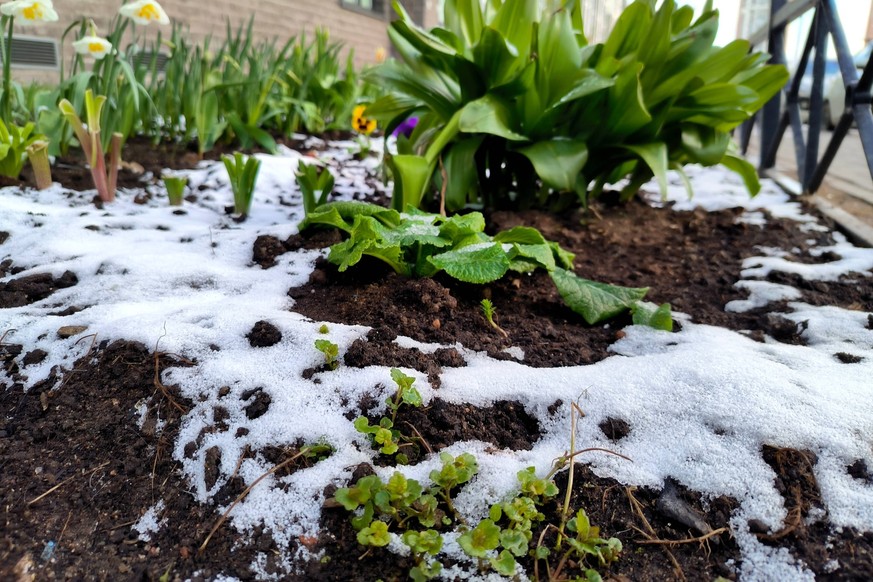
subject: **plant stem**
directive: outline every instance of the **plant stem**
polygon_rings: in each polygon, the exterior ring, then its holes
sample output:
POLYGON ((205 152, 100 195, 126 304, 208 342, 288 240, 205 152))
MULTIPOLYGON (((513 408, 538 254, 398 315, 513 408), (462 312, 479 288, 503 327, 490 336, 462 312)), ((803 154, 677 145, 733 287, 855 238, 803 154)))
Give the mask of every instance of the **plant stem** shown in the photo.
POLYGON ((0 100, 0 112, 4 121, 8 123, 12 123, 12 118, 11 95, 12 91, 11 74, 11 52, 13 36, 13 29, 14 17, 11 16, 7 17, 4 16, 0 22, 8 25, 7 41, 3 49, 3 89, 2 100, 0 100))
POLYGON ((123 134, 116 132, 111 135, 110 146, 108 177, 108 186, 111 199, 114 200, 116 191, 118 171, 121 163, 121 151, 123 134))
MULTIPOLYGON (((564 531, 567 521, 569 513, 571 496, 574 482, 574 456, 569 456, 569 470, 564 502, 562 507, 561 518, 556 547, 560 547, 562 543, 564 535, 564 531)), ((570 451, 574 451, 575 447, 575 443, 577 411, 582 412, 574 402, 571 406, 571 420, 570 451)))

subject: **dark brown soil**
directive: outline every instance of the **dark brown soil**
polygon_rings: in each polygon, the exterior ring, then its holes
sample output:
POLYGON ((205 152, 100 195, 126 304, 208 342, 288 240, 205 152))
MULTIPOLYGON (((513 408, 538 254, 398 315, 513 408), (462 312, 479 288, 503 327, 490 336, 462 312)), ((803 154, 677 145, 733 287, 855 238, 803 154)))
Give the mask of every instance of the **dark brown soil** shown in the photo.
MULTIPOLYGON (((262 552, 273 562, 281 549, 267 533, 239 540, 227 524, 218 530, 203 553, 196 551, 219 516, 214 507, 196 504, 171 453, 187 403, 171 388, 156 383, 156 368, 191 364, 132 343, 97 345, 69 374, 51 378, 26 392, 18 381, 0 390, 0 580, 178 580, 209 580, 222 573, 252 580, 251 562, 262 552), (145 543, 132 525, 161 499, 166 524, 145 543), (148 411, 140 429, 134 411, 143 401, 148 411)), ((509 276, 484 288, 444 279, 408 280, 392 274, 381 263, 365 262, 343 274, 322 261, 306 286, 288 291, 298 311, 316 320, 372 326, 372 332, 345 352, 343 366, 410 366, 437 380, 441 369, 465 365, 456 348, 448 347, 427 355, 395 345, 396 336, 484 351, 496 358, 516 358, 507 348, 521 348, 527 366, 585 365, 602 359, 629 321, 627 317, 591 327, 562 303, 549 278, 543 274, 509 276), (507 338, 488 325, 480 313, 479 301, 490 297, 507 338)), ((756 245, 799 250, 796 261, 823 261, 808 253, 811 237, 820 245, 833 242, 829 234, 802 232, 791 222, 772 219, 766 229, 736 222, 740 211, 676 213, 634 202, 624 207, 599 207, 601 220, 580 215, 556 217, 540 213, 495 213, 488 218, 491 232, 521 224, 534 226, 575 254, 578 275, 622 285, 651 286, 650 300, 671 305, 695 321, 744 331, 760 340, 765 334, 783 342, 802 343, 801 327, 771 313, 789 309, 782 303, 744 314, 726 313, 723 305, 746 294, 734 287, 744 258, 757 255, 756 245)), ((584 507, 606 536, 620 537, 626 548, 618 562, 601 572, 613 580, 691 580, 736 579, 728 560, 741 561, 738 549, 728 531, 712 535, 705 543, 660 543, 698 537, 700 519, 711 531, 726 527, 737 502, 730 499, 707 499, 674 483, 662 491, 627 488, 613 480, 599 478, 581 463, 576 468, 572 507, 584 507)), ((785 547, 823 580, 873 580, 873 535, 833 529, 824 521, 806 520, 821 504, 812 453, 765 447, 761 456, 773 467, 789 516, 777 533, 749 524, 765 543, 785 547), (843 568, 829 573, 826 564, 838 558, 843 568)), ((410 448, 410 462, 459 440, 476 439, 512 449, 530 448, 539 436, 539 424, 516 402, 499 402, 489 409, 450 404, 437 398, 428 409, 403 408, 397 421, 415 427, 419 440, 410 448)), ((298 539, 297 544, 325 555, 291 580, 404 580, 411 563, 381 549, 367 553, 358 545, 346 511, 326 507, 319 539, 298 539)), ((806 302, 873 312, 873 282, 869 276, 835 283, 806 283, 776 273, 771 280, 798 285, 806 302)), ((268 269, 276 255, 300 248, 321 248, 340 239, 335 231, 317 231, 281 240, 263 236, 255 243, 252 261, 268 269)), ((0 307, 13 307, 47 297, 57 288, 77 283, 64 275, 57 279, 13 278, 0 288, 0 307)), ((133 143, 124 158, 138 161, 148 171, 194 164, 197 156, 133 143)), ((46 357, 27 347, 0 343, 0 361, 13 379, 29 364, 46 357)), ((253 349, 278 343, 278 330, 267 322, 258 322, 247 336, 253 349)), ((248 393, 246 415, 255 419, 271 404, 265 391, 248 393)), ((613 418, 599 426, 610 439, 619 440, 634 430, 623 419, 613 418)), ((216 504, 229 503, 245 488, 239 478, 230 480, 215 497, 216 504)), ((90 188, 88 176, 73 164, 61 180, 70 187, 90 188)), ((845 468, 860 484, 873 482, 868 466, 861 459, 845 468)), ((296 450, 271 448, 258 452, 278 465, 291 457, 296 450)), ((554 503, 545 508, 553 523, 560 508, 554 503)), ((376 402, 360 402, 360 412, 367 415, 376 402)), ((283 469, 288 472, 315 460, 302 460, 283 469)), ((2 266, 3 274, 16 274, 13 262, 2 266)), ((849 366, 855 356, 834 354, 849 366)), ((134 184, 141 178, 133 174, 122 179, 134 184)), ((557 477, 563 492, 566 471, 557 477)), ((364 465, 355 477, 372 470, 364 465)))

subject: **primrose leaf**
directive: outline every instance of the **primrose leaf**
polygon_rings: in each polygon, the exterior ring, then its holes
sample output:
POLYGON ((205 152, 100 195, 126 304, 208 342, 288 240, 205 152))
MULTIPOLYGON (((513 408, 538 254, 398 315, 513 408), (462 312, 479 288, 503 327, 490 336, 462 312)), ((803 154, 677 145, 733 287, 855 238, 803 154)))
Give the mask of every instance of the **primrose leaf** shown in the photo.
POLYGON ((330 252, 328 257, 328 261, 338 266, 338 271, 343 272, 360 261, 365 251, 371 246, 373 241, 366 240, 364 241, 359 241, 353 238, 349 239, 330 247, 330 252))
POLYGON ((440 236, 440 227, 425 221, 406 218, 395 228, 384 232, 385 241, 403 247, 415 244, 426 244, 441 248, 449 246, 451 242, 440 236))
POLYGON ((509 268, 510 260, 507 254, 499 243, 485 244, 487 246, 473 245, 439 254, 428 258, 431 264, 446 271, 449 275, 463 282, 482 284, 497 280, 503 276, 509 268))
POLYGON ((468 237, 472 235, 477 235, 485 230, 485 223, 484 216, 478 212, 472 212, 464 215, 455 215, 445 220, 440 227, 440 235, 456 244, 468 237))
POLYGON ((535 263, 548 271, 553 271, 556 267, 555 259, 551 249, 547 243, 541 244, 514 244, 513 247, 517 253, 517 257, 521 257, 535 263))
POLYGON ((548 242, 556 261, 561 267, 571 270, 573 269, 573 262, 575 258, 574 254, 565 250, 556 242, 548 242))
POLYGON ((538 230, 530 227, 518 226, 498 233, 493 238, 494 242, 507 243, 515 243, 529 245, 547 244, 546 240, 538 230))
POLYGON ((633 321, 634 325, 643 325, 651 327, 655 329, 668 332, 673 330, 673 323, 670 305, 669 303, 665 303, 659 306, 649 302, 645 302, 639 301, 632 307, 633 321))
POLYGON ((648 292, 648 288, 633 288, 616 286, 584 279, 567 270, 556 268, 550 274, 561 296, 569 307, 584 318, 588 324, 592 325, 620 314, 630 308, 648 292))
POLYGON ((300 225, 300 231, 314 224, 323 224, 337 227, 349 233, 356 216, 370 216, 387 226, 400 224, 400 216, 397 211, 370 203, 343 201, 337 201, 318 206, 310 213, 300 225))

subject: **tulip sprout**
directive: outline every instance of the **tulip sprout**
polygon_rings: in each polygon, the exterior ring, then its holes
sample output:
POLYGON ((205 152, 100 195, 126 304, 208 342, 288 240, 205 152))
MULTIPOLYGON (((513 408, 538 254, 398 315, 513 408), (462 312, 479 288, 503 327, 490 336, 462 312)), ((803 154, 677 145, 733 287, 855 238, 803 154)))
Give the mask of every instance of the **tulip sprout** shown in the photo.
POLYGON ((168 196, 170 206, 178 206, 182 205, 184 191, 188 181, 188 176, 167 174, 162 177, 168 196))
POLYGON ((51 166, 48 156, 48 142, 44 140, 37 140, 28 146, 26 150, 32 167, 37 187, 40 191, 49 188, 52 184, 51 166))
POLYGON ((254 189, 261 162, 253 156, 246 157, 239 152, 235 152, 233 156, 223 155, 222 159, 227 170, 234 197, 235 212, 243 219, 249 214, 253 198, 254 189))

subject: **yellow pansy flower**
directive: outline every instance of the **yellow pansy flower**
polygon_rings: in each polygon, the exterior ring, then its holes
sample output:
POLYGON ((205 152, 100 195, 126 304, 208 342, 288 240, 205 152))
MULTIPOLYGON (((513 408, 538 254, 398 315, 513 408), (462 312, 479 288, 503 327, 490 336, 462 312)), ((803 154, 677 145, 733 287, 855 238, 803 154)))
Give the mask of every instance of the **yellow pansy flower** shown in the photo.
POLYGON ((74 42, 72 44, 77 53, 84 55, 90 55, 96 59, 101 59, 110 53, 112 46, 110 42, 103 38, 96 36, 90 35, 85 36, 74 42))
POLYGON ((169 17, 159 3, 153 0, 139 0, 122 6, 119 11, 120 14, 133 20, 136 24, 147 25, 153 22, 165 25, 170 23, 169 17))
POLYGON ((366 135, 370 135, 375 130, 377 125, 376 120, 364 117, 363 114, 367 107, 367 105, 359 105, 354 108, 352 115, 352 128, 357 132, 366 135))
POLYGON ((6 16, 11 16, 16 19, 16 23, 25 25, 34 24, 41 22, 53 22, 58 20, 58 15, 54 8, 51 0, 17 0, 12 2, 8 2, 0 5, 0 13, 6 16))

